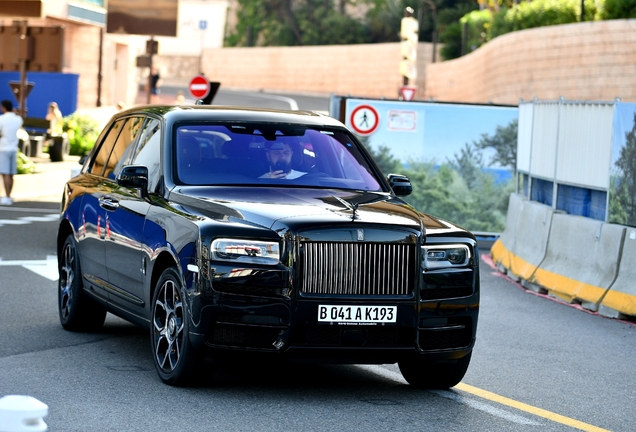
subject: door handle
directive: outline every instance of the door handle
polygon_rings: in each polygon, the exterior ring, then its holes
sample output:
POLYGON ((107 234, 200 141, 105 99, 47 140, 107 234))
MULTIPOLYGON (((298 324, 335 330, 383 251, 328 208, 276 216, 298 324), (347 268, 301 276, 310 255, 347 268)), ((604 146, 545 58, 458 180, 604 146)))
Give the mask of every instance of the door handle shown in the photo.
POLYGON ((119 207, 119 203, 118 200, 116 200, 110 197, 100 197, 99 200, 99 206, 108 211, 114 211, 119 207))

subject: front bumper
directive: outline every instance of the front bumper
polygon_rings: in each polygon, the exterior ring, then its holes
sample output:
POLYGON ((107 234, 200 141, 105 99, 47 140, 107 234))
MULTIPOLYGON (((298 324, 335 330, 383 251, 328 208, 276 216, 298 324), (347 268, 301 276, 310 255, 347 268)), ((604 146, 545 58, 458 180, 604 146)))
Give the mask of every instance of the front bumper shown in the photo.
POLYGON ((216 298, 214 304, 203 306, 198 326, 194 327, 190 334, 191 343, 208 357, 217 360, 243 358, 252 356, 327 363, 393 363, 412 356, 427 356, 432 362, 460 358, 468 354, 474 346, 479 304, 478 293, 466 298, 433 302, 423 302, 413 299, 340 299, 332 298, 269 299, 224 294, 216 298), (318 322, 318 308, 320 304, 397 306, 397 319, 395 324, 357 325, 342 325, 318 322))

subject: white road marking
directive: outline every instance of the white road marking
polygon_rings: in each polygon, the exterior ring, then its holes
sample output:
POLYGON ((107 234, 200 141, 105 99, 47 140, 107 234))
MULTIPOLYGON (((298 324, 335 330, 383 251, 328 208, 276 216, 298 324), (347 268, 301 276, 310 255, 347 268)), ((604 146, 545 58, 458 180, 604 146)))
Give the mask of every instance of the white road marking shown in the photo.
POLYGON ((55 214, 50 214, 42 216, 27 216, 14 219, 0 219, 0 226, 9 225, 24 225, 29 224, 33 222, 50 222, 59 220, 59 214, 53 213, 55 214))
POLYGON ((0 257, 0 266, 20 266, 34 272, 35 273, 52 281, 57 281, 59 276, 58 273, 58 264, 56 256, 47 256, 47 260, 3 260, 0 257))
POLYGON ((0 219, 0 226, 7 225, 25 225, 31 223, 30 221, 26 221, 19 219, 0 219))
MULTIPOLYGON (((530 425, 539 425, 541 424, 530 419, 480 401, 460 395, 453 391, 434 390, 430 390, 430 392, 437 395, 471 407, 503 419, 517 424, 530 425)), ((356 365, 360 368, 389 379, 403 384, 407 384, 401 374, 387 369, 381 366, 373 365, 356 365)))

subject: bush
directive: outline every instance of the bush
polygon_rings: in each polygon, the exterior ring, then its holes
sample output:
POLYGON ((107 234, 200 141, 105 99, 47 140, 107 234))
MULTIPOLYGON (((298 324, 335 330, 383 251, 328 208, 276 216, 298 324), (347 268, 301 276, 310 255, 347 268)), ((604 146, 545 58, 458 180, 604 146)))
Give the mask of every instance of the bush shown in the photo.
POLYGON ((22 152, 18 151, 17 156, 17 174, 31 174, 35 172, 36 167, 34 162, 30 159, 22 152))
POLYGON ((94 119, 87 115, 83 115, 75 113, 63 118, 63 131, 67 133, 69 144, 69 154, 74 155, 83 156, 88 154, 94 145, 100 131, 98 124, 94 119))
POLYGON ((605 0, 603 10, 601 14, 602 19, 623 19, 636 18, 636 0, 605 0))
MULTIPOLYGON (((509 8, 502 7, 500 11, 492 14, 489 10, 473 11, 464 15, 459 21, 461 27, 465 27, 467 31, 466 39, 466 54, 498 36, 515 31, 532 28, 580 22, 580 0, 534 0, 530 2, 521 2, 517 5, 509 8)), ((585 20, 588 21, 612 18, 625 18, 636 17, 636 0, 585 0, 585 20)), ((442 34, 442 41, 454 43, 442 56, 446 59, 457 57, 459 38, 461 38, 461 29, 448 27, 448 34, 442 34)))
MULTIPOLYGON (((502 11, 494 17, 488 36, 489 41, 490 40, 500 35, 514 31, 545 26, 557 25, 578 22, 580 18, 580 0, 535 0, 529 3, 523 2, 515 7, 502 11)), ((586 17, 592 20, 596 13, 596 7, 593 1, 589 0, 585 2, 586 17)))
POLYGON ((473 51, 486 42, 487 34, 490 26, 491 18, 491 13, 487 10, 480 11, 473 11, 467 14, 460 19, 460 23, 466 30, 466 53, 473 51))

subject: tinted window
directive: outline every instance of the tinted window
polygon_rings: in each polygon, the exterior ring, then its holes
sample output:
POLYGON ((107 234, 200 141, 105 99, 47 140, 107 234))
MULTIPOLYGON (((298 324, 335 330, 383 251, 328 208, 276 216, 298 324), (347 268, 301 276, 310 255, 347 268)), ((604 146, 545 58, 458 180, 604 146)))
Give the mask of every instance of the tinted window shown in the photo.
POLYGON ((147 166, 149 173, 149 191, 155 192, 161 175, 160 166, 160 154, 161 132, 160 121, 151 118, 144 126, 143 132, 132 159, 131 164, 147 166))
POLYGON ((376 191, 381 190, 380 182, 360 150, 356 141, 345 131, 314 128, 298 125, 262 124, 239 124, 182 125, 176 128, 174 143, 177 179, 183 184, 204 185, 234 184, 239 185, 269 185, 325 187, 376 191))
POLYGON ((97 153, 94 158, 89 169, 89 172, 96 175, 102 175, 115 142, 126 120, 122 119, 114 123, 109 130, 102 141, 97 153))
POLYGON ((129 162, 134 146, 133 144, 141 131, 144 119, 143 117, 131 117, 126 120, 119 135, 116 140, 110 155, 104 174, 107 178, 115 179, 121 168, 129 162))

